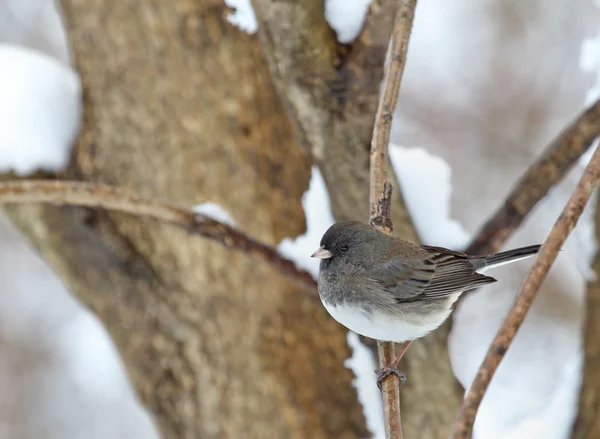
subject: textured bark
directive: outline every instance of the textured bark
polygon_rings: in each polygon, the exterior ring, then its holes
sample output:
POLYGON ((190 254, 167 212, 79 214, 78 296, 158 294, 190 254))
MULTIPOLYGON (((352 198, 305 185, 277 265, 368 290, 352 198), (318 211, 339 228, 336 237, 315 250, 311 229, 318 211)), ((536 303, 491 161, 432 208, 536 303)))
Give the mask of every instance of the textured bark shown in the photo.
MULTIPOLYGON (((577 417, 572 434, 572 439, 591 439, 600 437, 600 367, 600 344, 598 340, 600 336, 600 276, 595 281, 589 283, 586 291, 584 337, 584 355, 583 376, 577 417)), ((600 236, 600 198, 597 202, 595 222, 596 226, 596 237, 600 236)), ((596 277, 600 275, 600 253, 596 255, 593 267, 596 277)))
POLYGON ((282 256, 275 247, 270 246, 256 240, 240 231, 236 228, 204 214, 195 212, 193 208, 187 208, 140 197, 129 193, 117 187, 97 183, 63 180, 46 179, 42 180, 0 181, 0 204, 18 204, 47 203, 56 206, 79 206, 129 214, 141 218, 149 218, 178 227, 191 235, 197 235, 219 243, 228 249, 242 252, 265 261, 288 279, 303 287, 310 294, 317 295, 317 283, 310 273, 296 266, 295 262, 282 256))
MULTIPOLYGON (((85 127, 65 176, 120 186, 140 194, 190 206, 211 199, 228 210, 244 231, 269 244, 304 231, 304 214, 299 201, 308 184, 311 160, 322 169, 337 219, 367 218, 369 202, 369 149, 384 60, 396 4, 395 0, 374 0, 366 30, 352 47, 338 44, 324 17, 322 0, 253 0, 259 19, 260 35, 251 37, 228 24, 223 0, 153 2, 141 4, 133 0, 63 0, 68 30, 85 89, 85 127)), ((368 435, 344 359, 349 356, 344 329, 328 316, 316 299, 301 292, 265 263, 152 221, 85 209, 29 206, 9 209, 12 218, 31 238, 77 296, 100 316, 117 344, 143 402, 152 410, 165 438, 281 438, 356 438, 368 435)), ((438 439, 446 435, 460 400, 460 390, 451 373, 446 348, 446 329, 413 344, 401 366, 410 378, 402 390, 404 431, 407 438, 438 439)), ((392 212, 395 236, 417 241, 399 191, 395 189, 392 212)), ((392 172, 389 180, 399 188, 392 172)))
MULTIPOLYGON (((331 196, 332 207, 337 220, 356 219, 368 220, 369 209, 369 153, 381 82, 383 78, 385 57, 397 4, 395 0, 377 0, 373 2, 366 27, 357 41, 350 47, 337 43, 334 32, 330 29, 323 14, 324 6, 322 1, 308 0, 255 0, 254 4, 260 23, 259 33, 275 84, 295 123, 302 140, 321 169, 331 196)), ((394 191, 392 218, 395 227, 394 234, 413 241, 417 239, 399 191, 394 191)), ((392 185, 398 189, 397 179, 390 174, 392 185)))
MULTIPOLYGON (((369 155, 374 119, 379 97, 379 89, 383 77, 384 61, 397 5, 397 0, 374 0, 364 29, 358 40, 350 47, 337 44, 334 35, 324 19, 322 3, 311 0, 278 1, 274 0, 254 0, 253 4, 260 21, 259 35, 276 85, 301 135, 303 145, 307 145, 321 169, 328 188, 334 213, 338 220, 351 219, 367 220, 369 212, 369 155), (293 57, 288 54, 300 54, 293 57)), ((400 364, 400 369, 407 373, 408 381, 401 389, 402 427, 405 438, 436 439, 446 437, 462 399, 462 389, 452 374, 446 344, 450 323, 428 336, 413 343, 400 364)), ((392 220, 395 236, 414 242, 418 239, 403 202, 400 189, 392 192, 392 220)), ((390 168, 389 179, 395 189, 399 188, 395 175, 390 168)))
MULTIPOLYGON (((103 320, 120 350, 141 399, 153 413, 165 438, 355 438, 367 436, 361 408, 351 385, 352 373, 342 365, 349 354, 344 329, 331 320, 316 299, 301 292, 265 264, 169 226, 128 216, 72 208, 26 207, 11 209, 12 218, 25 230, 73 292, 103 320)), ((133 0, 64 0, 69 34, 86 93, 86 124, 66 176, 117 185, 144 195, 190 206, 211 199, 226 208, 244 230, 270 244, 303 231, 305 217, 299 200, 308 186, 310 157, 297 143, 291 125, 270 82, 269 74, 257 40, 227 23, 223 1, 164 1, 141 4, 133 0)))

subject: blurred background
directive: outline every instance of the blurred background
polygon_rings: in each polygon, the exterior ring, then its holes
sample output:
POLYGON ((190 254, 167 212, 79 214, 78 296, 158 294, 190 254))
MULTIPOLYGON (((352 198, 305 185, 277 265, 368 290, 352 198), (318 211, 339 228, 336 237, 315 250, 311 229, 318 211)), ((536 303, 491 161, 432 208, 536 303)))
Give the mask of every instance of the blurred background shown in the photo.
MULTIPOLYGON (((383 0, 370 12, 360 37, 370 1, 182 0, 149 3, 131 0, 0 0, 0 174, 2 179, 55 178, 112 184, 151 199, 177 204, 223 221, 269 245, 314 275, 317 268, 309 257, 325 229, 335 220, 368 218, 368 147, 396 1, 383 0)), ((383 438, 380 395, 376 388, 371 346, 330 319, 313 292, 291 282, 265 262, 165 224, 97 209, 15 204, 4 208, 0 226, 0 438, 383 438)), ((393 218, 396 236, 462 250, 507 194, 515 182, 557 134, 600 94, 600 3, 588 1, 419 0, 391 141, 394 193, 393 218)), ((475 427, 475 438, 593 438, 593 428, 584 436, 572 436, 583 375, 582 325, 586 290, 595 291, 593 264, 596 252, 594 199, 561 253, 483 401, 475 427)), ((425 439, 447 437, 459 403, 532 263, 499 268, 494 274, 500 281, 460 301, 451 325, 413 344, 401 367, 410 377, 402 392, 404 437, 425 439)), ((578 181, 589 154, 553 189, 506 244, 506 248, 542 242, 578 181)))

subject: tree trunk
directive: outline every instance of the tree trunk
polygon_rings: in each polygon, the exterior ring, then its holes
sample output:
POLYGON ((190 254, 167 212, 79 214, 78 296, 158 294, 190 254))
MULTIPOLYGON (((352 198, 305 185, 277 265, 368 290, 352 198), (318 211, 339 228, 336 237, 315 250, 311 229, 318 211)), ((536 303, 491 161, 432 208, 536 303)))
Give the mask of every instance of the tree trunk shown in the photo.
MULTIPOLYGON (((583 331, 584 355, 583 376, 580 394, 577 418, 575 422, 572 439, 594 439, 600 437, 600 370, 598 366, 600 362, 600 277, 588 284, 586 293, 584 327, 583 331)), ((596 228, 596 237, 600 237, 600 198, 597 200, 595 224, 596 228)), ((593 269, 597 276, 600 276, 600 253, 598 253, 593 264, 593 269)))
MULTIPOLYGON (((340 45, 324 19, 322 2, 307 0, 284 2, 273 0, 255 0, 253 3, 261 25, 258 32, 276 85, 301 133, 304 145, 309 145, 312 156, 322 170, 329 192, 335 217, 339 220, 350 219, 369 219, 369 152, 385 57, 397 5, 397 0, 374 0, 365 26, 359 38, 351 47, 340 45)), ((442 328, 427 337, 412 344, 401 364, 401 369, 407 373, 408 380, 401 390, 403 435, 408 438, 437 439, 446 437, 456 414, 462 397, 462 388, 452 374, 446 344, 450 326, 448 321, 442 328)), ((390 168, 390 181, 395 189, 393 193, 392 218, 395 236, 414 242, 418 239, 404 204, 395 175, 390 168)))
MULTIPOLYGON (((85 125, 65 177, 117 185, 143 195, 189 206, 212 200, 229 211, 241 229, 271 245, 304 231, 304 215, 300 200, 308 185, 311 161, 317 163, 325 176, 336 218, 368 218, 368 171, 370 138, 395 4, 392 0, 375 1, 366 30, 352 47, 339 45, 323 16, 323 1, 254 1, 260 24, 258 37, 243 33, 226 21, 227 9, 222 0, 175 0, 140 4, 133 0, 62 0, 69 36, 85 89, 85 125)), ((119 348, 140 397, 155 416, 164 438, 367 438, 362 412, 351 384, 352 373, 342 365, 350 353, 345 340, 346 331, 328 316, 316 298, 299 290, 264 263, 164 225, 118 214, 75 208, 28 206, 7 209, 15 222, 25 231, 75 294, 102 319, 119 348)), ((446 437, 461 395, 450 371, 443 331, 411 346, 404 368, 410 377, 402 393, 405 436, 422 439, 446 437)), ((395 195, 393 218, 397 236, 416 240, 394 178, 395 195)))

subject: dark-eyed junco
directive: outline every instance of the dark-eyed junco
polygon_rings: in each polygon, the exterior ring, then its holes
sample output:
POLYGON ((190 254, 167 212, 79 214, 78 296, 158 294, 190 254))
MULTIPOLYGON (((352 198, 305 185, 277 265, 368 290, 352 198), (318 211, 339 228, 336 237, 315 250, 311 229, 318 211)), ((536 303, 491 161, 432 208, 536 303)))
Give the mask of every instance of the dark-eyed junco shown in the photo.
MULTIPOLYGON (((495 278, 480 274, 486 269, 509 263, 532 256, 538 252, 540 245, 529 246, 486 256, 470 256, 444 248, 413 244, 385 234, 356 220, 333 224, 322 237, 319 249, 311 256, 321 259, 318 280, 318 290, 322 303, 334 319, 349 329, 361 335, 382 341, 407 342, 424 336, 441 325, 450 314, 452 306, 463 292, 494 282, 495 278)), ((378 383, 390 373, 396 373, 404 379, 404 375, 393 364, 380 373, 378 383)))

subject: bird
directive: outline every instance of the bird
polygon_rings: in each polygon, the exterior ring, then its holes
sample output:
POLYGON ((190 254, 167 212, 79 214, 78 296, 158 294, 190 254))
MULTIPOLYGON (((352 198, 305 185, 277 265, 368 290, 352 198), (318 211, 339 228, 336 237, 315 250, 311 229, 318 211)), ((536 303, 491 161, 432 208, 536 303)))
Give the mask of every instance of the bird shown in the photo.
POLYGON ((339 323, 357 334, 373 339, 404 344, 403 348, 388 367, 379 370, 377 383, 380 388, 383 379, 394 372, 404 383, 407 376, 395 367, 407 347, 414 340, 425 336, 440 326, 450 315, 454 304, 464 292, 496 282, 495 278, 482 274, 488 269, 531 257, 539 251, 541 245, 533 245, 483 256, 474 256, 441 247, 415 244, 386 234, 361 221, 345 221, 333 224, 323 235, 318 248, 310 257, 320 259, 317 287, 321 302, 330 315, 339 323))

